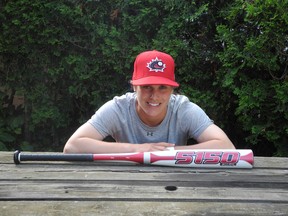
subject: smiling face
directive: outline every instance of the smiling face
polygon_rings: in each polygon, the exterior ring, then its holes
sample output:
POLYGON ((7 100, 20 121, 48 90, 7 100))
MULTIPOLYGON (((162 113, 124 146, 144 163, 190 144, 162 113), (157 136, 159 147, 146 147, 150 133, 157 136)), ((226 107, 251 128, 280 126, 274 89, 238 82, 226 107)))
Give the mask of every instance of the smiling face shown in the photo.
POLYGON ((163 120, 165 117, 167 110, 167 106, 169 102, 171 94, 173 93, 173 88, 172 86, 162 85, 145 85, 143 86, 134 86, 134 90, 136 91, 137 97, 136 109, 137 113, 142 121, 149 126, 156 126, 160 124, 163 120))

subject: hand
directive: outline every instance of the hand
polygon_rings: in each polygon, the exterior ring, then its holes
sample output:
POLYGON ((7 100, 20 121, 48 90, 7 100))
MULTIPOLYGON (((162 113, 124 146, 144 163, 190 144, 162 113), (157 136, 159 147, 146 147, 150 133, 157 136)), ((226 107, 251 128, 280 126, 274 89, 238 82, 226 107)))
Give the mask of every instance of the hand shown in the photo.
POLYGON ((137 144, 137 151, 140 152, 145 152, 160 151, 164 151, 168 149, 166 148, 173 147, 175 146, 175 144, 163 142, 159 142, 161 143, 149 143, 137 144))

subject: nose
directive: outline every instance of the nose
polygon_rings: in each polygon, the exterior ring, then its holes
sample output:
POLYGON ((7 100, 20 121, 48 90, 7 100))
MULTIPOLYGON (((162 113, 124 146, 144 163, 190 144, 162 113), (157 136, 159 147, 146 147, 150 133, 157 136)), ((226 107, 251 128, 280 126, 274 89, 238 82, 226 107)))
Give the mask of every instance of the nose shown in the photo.
POLYGON ((158 98, 158 94, 157 89, 153 89, 155 88, 151 89, 150 96, 151 99, 157 99, 158 98))

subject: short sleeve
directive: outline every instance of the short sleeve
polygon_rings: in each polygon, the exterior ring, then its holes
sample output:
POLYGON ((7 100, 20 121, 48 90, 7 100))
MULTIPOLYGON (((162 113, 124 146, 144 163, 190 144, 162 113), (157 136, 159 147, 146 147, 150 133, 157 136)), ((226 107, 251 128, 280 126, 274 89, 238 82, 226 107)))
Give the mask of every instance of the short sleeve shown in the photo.
POLYGON ((204 111, 204 110, 194 103, 188 101, 184 103, 179 107, 180 125, 182 128, 182 130, 186 131, 190 139, 191 138, 192 138, 196 140, 202 133, 206 128, 213 124, 213 122, 204 111))
POLYGON ((119 119, 119 116, 117 112, 115 102, 112 100, 106 103, 98 109, 95 113, 88 121, 103 137, 106 137, 113 134, 116 129, 117 131, 117 119, 119 119))

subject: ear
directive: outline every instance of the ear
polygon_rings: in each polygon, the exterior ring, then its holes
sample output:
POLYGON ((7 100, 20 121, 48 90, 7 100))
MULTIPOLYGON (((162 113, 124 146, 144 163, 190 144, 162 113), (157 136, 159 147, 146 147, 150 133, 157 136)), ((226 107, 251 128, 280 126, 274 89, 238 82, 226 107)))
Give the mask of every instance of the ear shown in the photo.
POLYGON ((130 82, 131 89, 135 92, 136 90, 136 86, 134 86, 132 80, 130 82))

